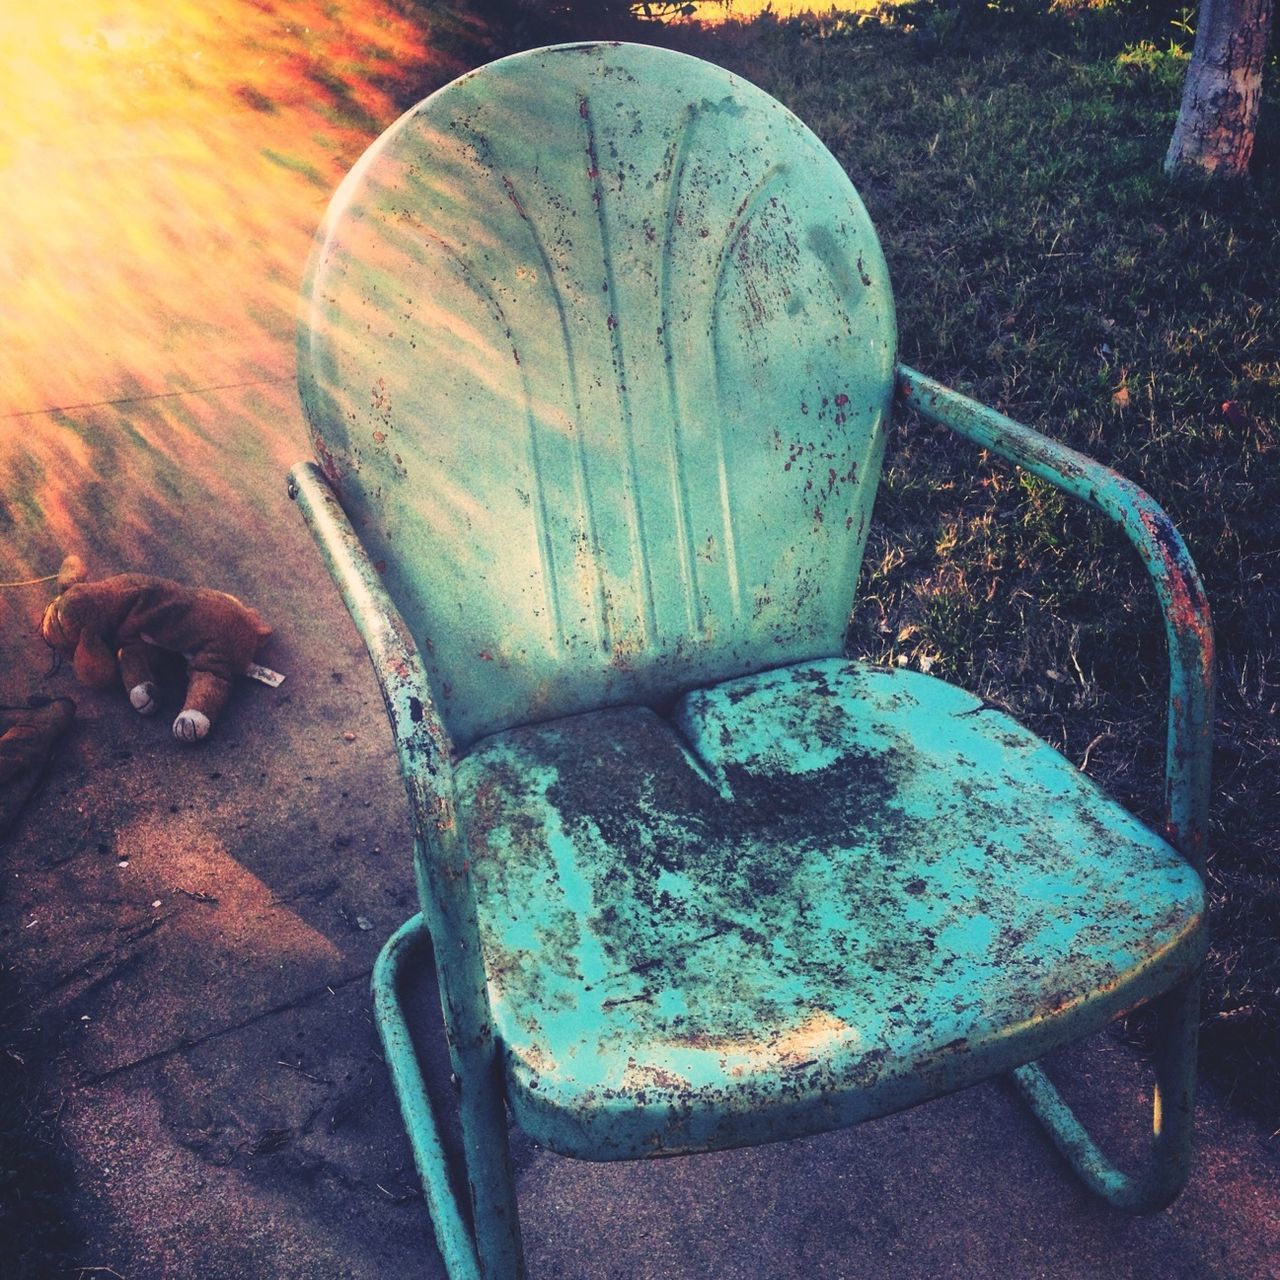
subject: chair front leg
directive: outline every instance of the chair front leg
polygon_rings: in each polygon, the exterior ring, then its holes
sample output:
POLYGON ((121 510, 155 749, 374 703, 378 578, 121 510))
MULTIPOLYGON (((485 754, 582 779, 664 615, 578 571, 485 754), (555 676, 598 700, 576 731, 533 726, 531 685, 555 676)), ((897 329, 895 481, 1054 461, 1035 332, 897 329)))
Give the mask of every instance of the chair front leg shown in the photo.
POLYGON ((440 1251, 450 1280, 522 1280, 525 1274, 507 1132, 504 1096, 497 1075, 498 1064, 465 1064, 459 1079, 467 1082, 459 1096, 468 1183, 472 1198, 471 1213, 465 1212, 454 1193, 439 1123, 431 1103, 400 997, 401 970, 412 954, 432 942, 423 915, 412 916, 386 943, 375 965, 372 982, 376 1021, 440 1251))

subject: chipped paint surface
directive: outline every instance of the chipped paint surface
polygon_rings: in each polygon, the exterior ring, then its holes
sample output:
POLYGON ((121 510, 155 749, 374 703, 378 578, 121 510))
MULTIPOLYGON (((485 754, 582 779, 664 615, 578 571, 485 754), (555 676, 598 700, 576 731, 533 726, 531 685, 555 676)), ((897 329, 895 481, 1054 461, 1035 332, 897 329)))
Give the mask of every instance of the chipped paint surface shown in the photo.
POLYGON ((421 912, 389 941, 373 979, 378 1021, 451 1276, 522 1274, 503 1091, 528 1133, 555 1150, 600 1160, 708 1149, 814 1132, 892 1111, 1012 1068, 1059 1142, 1113 1202, 1160 1203, 1175 1181, 1116 1184, 1033 1069, 1021 1065, 1148 999, 1175 1000, 1157 1055, 1162 1098, 1174 1119, 1166 1169, 1185 1174, 1194 1060, 1194 980, 1205 942, 1203 856, 1213 662, 1209 613, 1185 547, 1156 503, 1110 471, 894 363, 895 325, 884 260, 858 195, 815 137, 772 99, 708 63, 638 46, 578 45, 520 54, 465 77, 405 115, 367 153, 335 196, 308 269, 298 347, 300 384, 320 465, 295 468, 291 482, 374 660, 411 799, 421 912), (1048 746, 968 694, 922 675, 877 670, 839 659, 895 389, 900 399, 1098 507, 1121 524, 1148 565, 1165 610, 1170 647, 1169 844, 1145 829, 1048 746), (429 933, 439 980, 464 1136, 472 1215, 456 1202, 395 982, 429 933))
POLYGON ((1194 971, 1202 951, 1203 888, 1188 864, 1031 733, 966 693, 925 676, 828 660, 743 678, 683 698, 669 722, 647 708, 622 707, 505 733, 481 742, 457 769, 461 812, 466 827, 496 1029, 508 1054, 512 1101, 522 1126, 549 1147, 597 1159, 701 1149, 819 1130, 896 1109, 1038 1056, 1057 1042, 1082 1034, 1194 971))
POLYGON ((1166 762, 1166 829, 1173 844, 1203 872, 1207 848, 1215 670, 1214 636, 1207 598, 1188 549, 1166 513, 1149 494, 1113 470, 943 386, 904 365, 897 371, 897 397, 929 418, 1030 471, 1105 514, 1121 528, 1142 559, 1150 575, 1163 613, 1170 667, 1166 762))
POLYGON ((688 57, 627 45, 542 49, 501 61, 448 87, 407 114, 373 146, 335 196, 311 261, 299 334, 300 385, 318 456, 413 633, 432 642, 427 659, 444 721, 462 746, 485 732, 609 703, 649 701, 712 679, 839 651, 854 591, 892 398, 896 327, 886 268, 874 230, 850 181, 810 131, 769 96, 721 69, 688 57))

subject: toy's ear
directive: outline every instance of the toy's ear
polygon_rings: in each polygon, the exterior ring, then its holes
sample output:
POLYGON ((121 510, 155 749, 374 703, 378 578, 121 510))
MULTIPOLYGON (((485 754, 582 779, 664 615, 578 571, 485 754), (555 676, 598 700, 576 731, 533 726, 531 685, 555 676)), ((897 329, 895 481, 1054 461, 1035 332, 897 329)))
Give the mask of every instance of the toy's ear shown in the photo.
POLYGON ((72 651, 79 640, 80 630, 79 620, 73 616, 73 611, 64 610, 65 601, 61 598, 70 588, 87 580, 88 574, 83 562, 78 556, 69 555, 64 559, 57 576, 57 596, 46 608, 41 625, 42 638, 50 647, 67 652, 72 651))
POLYGON ((88 688, 109 688, 115 684, 117 677, 116 658, 101 636, 86 628, 82 630, 73 658, 73 668, 78 680, 88 688))
POLYGON ((88 573, 83 561, 77 555, 71 554, 64 559, 57 577, 58 592, 63 594, 70 586, 87 581, 88 573))
POLYGON ((46 608, 41 624, 41 634, 46 644, 53 648, 64 652, 72 649, 76 641, 76 637, 69 633, 63 619, 61 607, 62 602, 60 598, 55 598, 46 608))

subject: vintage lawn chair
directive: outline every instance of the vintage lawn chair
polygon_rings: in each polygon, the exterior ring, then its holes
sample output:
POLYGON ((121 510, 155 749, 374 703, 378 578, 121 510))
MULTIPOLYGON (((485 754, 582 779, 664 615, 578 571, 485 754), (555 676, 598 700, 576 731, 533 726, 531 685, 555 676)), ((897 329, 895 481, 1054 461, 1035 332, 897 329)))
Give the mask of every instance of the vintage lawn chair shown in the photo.
POLYGON ((837 162, 795 117, 752 85, 694 58, 640 46, 587 44, 524 52, 463 77, 403 116, 364 155, 334 197, 308 269, 299 342, 300 385, 319 463, 296 467, 290 483, 375 662, 412 804, 420 912, 389 940, 373 976, 377 1018, 442 1252, 451 1276, 513 1277, 524 1270, 507 1141, 507 1112, 546 1148, 597 1161, 751 1145, 854 1124, 1009 1071, 1083 1180, 1113 1204, 1139 1212, 1168 1204, 1186 1177, 1192 1114, 1212 673, 1212 635, 1202 590, 1183 543, 1157 504, 1111 471, 895 363, 895 318, 885 263, 866 210, 837 162), (927 675, 846 661, 840 655, 894 399, 1059 486, 1117 521, 1145 559, 1164 609, 1171 669, 1165 830, 1148 831, 1045 743, 973 695, 927 675), (1154 1139, 1145 1171, 1131 1177, 1110 1165, 1033 1060, 1147 1001, 1159 1008, 1154 1139), (397 987, 430 953, 441 990, 471 1201, 456 1196, 397 987))

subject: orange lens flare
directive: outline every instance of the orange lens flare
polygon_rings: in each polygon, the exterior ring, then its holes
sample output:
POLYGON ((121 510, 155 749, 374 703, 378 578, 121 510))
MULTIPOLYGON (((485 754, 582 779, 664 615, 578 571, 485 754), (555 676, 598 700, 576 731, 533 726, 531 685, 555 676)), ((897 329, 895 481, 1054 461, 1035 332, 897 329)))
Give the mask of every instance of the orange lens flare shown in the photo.
POLYGON ((309 240, 331 190, 367 142, 398 112, 402 94, 430 60, 423 35, 384 0, 205 3, 150 0, 52 0, 6 16, 0 37, 6 76, 0 87, 0 166, 7 205, 0 229, 0 268, 7 294, 0 316, 0 415, 104 400, 195 389, 288 374, 295 289, 309 240))
MULTIPOLYGON (((425 22, 395 0, 42 0, 32 5, 6 5, 0 27, 0 184, 4 202, 0 230, 0 476, 0 525, 14 529, 0 579, 17 580, 55 571, 66 550, 87 554, 98 572, 145 567, 188 515, 193 488, 217 501, 245 484, 243 460, 286 466, 305 441, 292 385, 295 300, 310 242, 332 191, 368 143, 406 107, 458 71, 434 48, 425 22)), ((2 593, 0 611, 41 607, 40 592, 2 593)))

